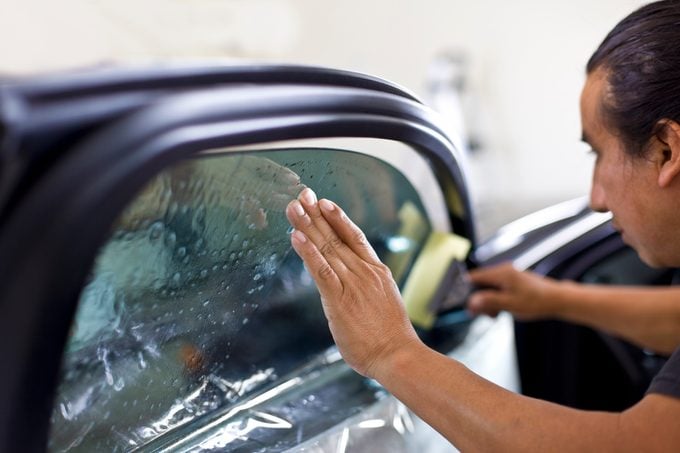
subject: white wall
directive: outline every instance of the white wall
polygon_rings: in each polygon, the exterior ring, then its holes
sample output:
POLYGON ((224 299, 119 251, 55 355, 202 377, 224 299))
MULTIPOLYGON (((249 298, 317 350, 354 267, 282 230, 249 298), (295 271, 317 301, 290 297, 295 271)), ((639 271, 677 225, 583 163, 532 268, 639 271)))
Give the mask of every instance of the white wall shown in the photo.
POLYGON ((229 57, 327 65, 362 71, 388 78, 426 97, 425 80, 430 61, 445 50, 463 51, 468 57, 470 88, 475 105, 469 119, 485 147, 471 158, 471 184, 476 200, 488 207, 490 202, 514 206, 517 212, 588 192, 591 163, 579 141, 578 95, 583 81, 584 63, 606 33, 623 16, 643 3, 638 0, 515 0, 419 0, 79 0, 0 0, 0 72, 21 73, 118 61, 178 57, 229 57))

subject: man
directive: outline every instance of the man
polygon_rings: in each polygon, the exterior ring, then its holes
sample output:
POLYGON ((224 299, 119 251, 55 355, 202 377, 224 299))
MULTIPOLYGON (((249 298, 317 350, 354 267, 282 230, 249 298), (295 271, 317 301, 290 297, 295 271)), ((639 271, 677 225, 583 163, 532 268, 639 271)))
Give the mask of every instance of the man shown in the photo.
MULTIPOLYGON (((470 300, 473 312, 495 312, 504 308, 526 318, 554 315, 608 329, 664 352, 676 350, 641 402, 621 413, 577 410, 511 393, 477 376, 460 363, 428 348, 419 340, 403 308, 397 286, 361 232, 334 202, 317 199, 309 188, 287 207, 287 215, 295 230, 291 237, 293 248, 301 256, 317 284, 331 331, 346 362, 361 374, 375 379, 461 450, 532 451, 680 451, 680 351, 680 307, 675 289, 643 294, 660 303, 638 304, 640 294, 628 297, 623 305, 613 303, 615 296, 605 290, 553 282, 506 267, 482 270, 473 274, 473 281, 494 286, 470 300), (664 328, 660 335, 654 328, 664 328)), ((620 22, 605 39, 588 63, 588 77, 581 96, 581 115, 584 139, 594 148, 597 158, 590 201, 594 210, 611 210, 624 239, 651 265, 680 267, 680 138, 680 10, 680 0, 667 0, 644 6, 620 22)))

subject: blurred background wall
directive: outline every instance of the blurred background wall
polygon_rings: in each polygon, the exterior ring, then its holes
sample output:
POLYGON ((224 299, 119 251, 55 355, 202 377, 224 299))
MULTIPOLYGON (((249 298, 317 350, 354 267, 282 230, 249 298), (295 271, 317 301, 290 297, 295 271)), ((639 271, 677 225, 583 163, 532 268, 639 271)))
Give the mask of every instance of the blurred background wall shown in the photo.
POLYGON ((482 235, 511 218, 552 203, 588 194, 591 162, 580 139, 578 100, 587 59, 614 23, 644 2, 634 0, 515 0, 419 0, 62 0, 55 2, 36 0, 0 0, 0 73, 10 76, 131 61, 141 63, 173 59, 220 58, 274 62, 316 64, 355 70, 381 76, 406 87, 437 108, 450 113, 451 121, 465 139, 472 195, 483 223, 482 235))

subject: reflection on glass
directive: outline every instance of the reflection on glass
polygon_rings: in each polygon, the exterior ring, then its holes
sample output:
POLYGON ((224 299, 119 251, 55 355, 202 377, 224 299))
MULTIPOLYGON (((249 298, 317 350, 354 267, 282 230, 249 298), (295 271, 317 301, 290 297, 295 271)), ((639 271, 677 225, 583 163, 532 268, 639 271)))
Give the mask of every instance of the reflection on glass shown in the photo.
MULTIPOLYGON (((429 230, 418 196, 402 175, 386 164, 368 156, 337 150, 286 150, 206 155, 181 163, 159 174, 138 195, 117 220, 108 242, 102 247, 81 298, 62 367, 62 376, 53 412, 49 449, 53 451, 125 451, 144 445, 180 427, 192 427, 266 389, 276 386, 282 377, 301 369, 333 345, 313 283, 289 245, 289 226, 284 214, 285 205, 307 185, 321 196, 336 200, 364 230, 368 237, 401 282, 429 230)), ((290 426, 296 417, 263 421, 264 425, 290 426)))

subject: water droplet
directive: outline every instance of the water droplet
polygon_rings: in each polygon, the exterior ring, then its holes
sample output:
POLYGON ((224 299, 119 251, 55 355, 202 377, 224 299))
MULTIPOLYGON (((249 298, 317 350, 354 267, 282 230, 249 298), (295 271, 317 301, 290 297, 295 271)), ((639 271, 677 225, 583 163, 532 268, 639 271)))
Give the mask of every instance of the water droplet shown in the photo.
POLYGON ((67 420, 72 420, 73 416, 71 403, 69 402, 65 402, 67 403, 61 403, 60 406, 60 410, 63 417, 67 420))
POLYGON ((138 355, 139 362, 138 362, 140 369, 145 369, 147 366, 147 364, 142 352, 139 352, 138 355))
POLYGON ((164 225, 162 222, 158 221, 159 222, 154 222, 149 229, 149 237, 151 241, 155 241, 159 239, 162 235, 164 230, 164 225))
POLYGON ((200 278, 206 278, 208 274, 208 271, 204 269, 205 270, 201 270, 200 274, 200 278))
POLYGON ((187 254, 187 252, 186 247, 179 247, 177 250, 177 256, 181 258, 185 257, 187 254))
POLYGON ((168 213, 167 211, 168 216, 172 218, 173 217, 176 215, 179 208, 177 202, 173 202, 169 205, 168 209, 168 213))
POLYGON ((247 324, 249 320, 248 318, 244 318, 242 322, 243 325, 247 324))
POLYGON ((253 280, 256 281, 260 280, 262 277, 263 276, 259 273, 258 273, 253 276, 253 280))
POLYGON ((210 300, 206 300, 203 302, 203 306, 208 306, 210 304, 210 300))
POLYGON ((203 228, 205 225, 205 207, 206 206, 200 205, 196 211, 196 215, 194 217, 194 225, 199 228, 203 228))
POLYGON ((292 234, 295 230, 293 226, 290 226, 286 231, 286 232, 288 235, 292 234))

